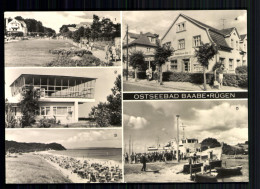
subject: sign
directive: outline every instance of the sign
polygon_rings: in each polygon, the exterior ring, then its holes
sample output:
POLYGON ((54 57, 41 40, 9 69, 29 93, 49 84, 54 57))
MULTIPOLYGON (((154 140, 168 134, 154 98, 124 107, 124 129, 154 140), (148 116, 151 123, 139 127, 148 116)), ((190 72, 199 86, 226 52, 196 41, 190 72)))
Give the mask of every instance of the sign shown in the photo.
POLYGON ((184 52, 177 52, 173 55, 177 56, 186 55, 191 55, 191 51, 186 51, 184 52))
POLYGON ((146 56, 145 61, 154 61, 154 57, 147 57, 146 56))

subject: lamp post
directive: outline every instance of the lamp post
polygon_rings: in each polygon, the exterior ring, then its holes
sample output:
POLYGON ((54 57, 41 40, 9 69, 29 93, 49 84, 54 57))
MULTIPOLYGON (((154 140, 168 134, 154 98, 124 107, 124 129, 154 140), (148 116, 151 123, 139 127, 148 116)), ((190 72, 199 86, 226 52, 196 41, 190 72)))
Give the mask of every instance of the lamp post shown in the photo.
POLYGON ((177 162, 179 162, 179 119, 180 115, 176 115, 177 121, 177 162))

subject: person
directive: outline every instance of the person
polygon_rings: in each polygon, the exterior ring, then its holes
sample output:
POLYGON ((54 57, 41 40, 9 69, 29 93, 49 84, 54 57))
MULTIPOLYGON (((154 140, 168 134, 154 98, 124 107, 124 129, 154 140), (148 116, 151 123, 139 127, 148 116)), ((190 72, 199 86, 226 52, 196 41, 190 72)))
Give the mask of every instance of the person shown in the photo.
POLYGON ((146 154, 143 154, 141 158, 141 162, 143 165, 141 171, 146 171, 146 160, 147 162, 146 158, 146 154))
POLYGON ((221 65, 218 71, 219 71, 219 85, 220 83, 219 90, 223 85, 223 77, 224 69, 225 71, 224 65, 221 65))
POLYGON ((146 76, 148 81, 149 81, 150 73, 149 67, 146 71, 146 76))
POLYGON ((193 163, 195 164, 197 159, 196 152, 195 152, 193 156, 193 163))

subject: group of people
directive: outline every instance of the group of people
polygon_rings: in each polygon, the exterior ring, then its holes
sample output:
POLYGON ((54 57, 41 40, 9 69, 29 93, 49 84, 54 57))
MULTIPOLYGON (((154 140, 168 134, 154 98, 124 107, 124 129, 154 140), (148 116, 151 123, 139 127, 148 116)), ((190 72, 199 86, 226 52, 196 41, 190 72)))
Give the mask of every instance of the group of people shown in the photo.
POLYGON ((71 174, 75 173, 80 177, 83 179, 87 179, 89 183, 98 183, 117 182, 121 180, 122 178, 122 169, 117 166, 111 166, 103 165, 99 163, 89 163, 86 159, 83 163, 81 161, 71 157, 57 156, 46 154, 40 154, 40 156, 46 160, 59 165, 61 168, 71 170, 71 174))
POLYGON ((116 47, 115 44, 109 45, 108 43, 105 47, 106 58, 105 58, 108 62, 112 61, 116 61, 115 62, 120 60, 121 54, 121 52, 120 48, 116 47))
MULTIPOLYGON (((148 153, 133 153, 130 155, 127 153, 125 153, 124 158, 125 163, 134 164, 142 163, 142 157, 144 156, 146 160, 146 162, 162 162, 174 160, 176 159, 176 154, 174 154, 171 152, 150 152, 148 153)), ((183 155, 182 157, 184 157, 183 155)))

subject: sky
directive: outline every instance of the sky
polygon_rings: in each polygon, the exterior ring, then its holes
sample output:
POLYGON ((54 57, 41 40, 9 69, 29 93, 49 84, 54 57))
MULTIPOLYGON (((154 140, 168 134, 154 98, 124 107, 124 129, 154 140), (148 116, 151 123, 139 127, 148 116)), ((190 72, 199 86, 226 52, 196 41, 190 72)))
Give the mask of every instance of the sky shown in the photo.
POLYGON ((11 97, 11 88, 9 87, 14 80, 18 78, 22 74, 37 74, 58 75, 69 76, 86 77, 97 78, 95 88, 95 102, 90 102, 79 105, 79 117, 88 117, 89 112, 91 111, 91 107, 96 106, 99 102, 103 102, 107 101, 107 96, 112 93, 111 89, 114 87, 114 83, 117 76, 121 73, 121 69, 119 68, 64 68, 59 67, 55 68, 5 68, 5 98, 11 97))
MULTIPOLYGON (((220 142, 224 142, 230 145, 235 145, 239 143, 243 143, 248 140, 248 113, 247 100, 239 100, 214 101, 163 101, 124 102, 123 106, 124 106, 123 122, 124 126, 124 140, 126 149, 128 149, 130 135, 134 144, 134 150, 137 152, 143 152, 146 147, 157 145, 159 139, 159 144, 163 145, 177 137, 177 126, 176 115, 180 115, 180 119, 179 124, 184 126, 184 138, 197 138, 201 143, 203 139, 210 137, 215 138, 220 142)), ((179 126, 179 139, 183 138, 183 128, 179 126)))
POLYGON ((123 32, 122 36, 124 36, 126 31, 126 26, 128 23, 129 32, 140 33, 141 31, 144 33, 149 32, 159 34, 159 39, 163 36, 180 13, 184 14, 201 22, 213 27, 217 29, 223 29, 223 21, 220 19, 226 19, 224 23, 225 23, 225 28, 236 27, 240 35, 247 33, 247 17, 246 10, 208 10, 200 11, 195 11, 123 11, 122 16, 122 28, 123 32), (237 20, 234 19, 237 18, 237 20))
POLYGON ((54 29, 57 33, 59 32, 59 28, 63 25, 72 24, 78 24, 81 22, 92 22, 93 20, 93 16, 94 14, 100 17, 101 18, 105 17, 106 18, 110 18, 113 22, 116 18, 116 22, 120 22, 120 12, 118 11, 70 11, 48 12, 42 11, 44 12, 5 12, 4 16, 5 18, 9 18, 9 17, 13 18, 17 16, 21 16, 21 17, 29 19, 29 18, 37 20, 42 22, 43 26, 48 27, 54 29))
POLYGON ((89 147, 105 147, 122 148, 122 133, 121 129, 30 129, 25 131, 27 132, 22 132, 21 129, 7 129, 5 136, 5 140, 20 142, 25 142, 30 143, 28 142, 46 143, 44 144, 55 142, 60 144, 64 146, 65 148, 70 149, 89 147))

